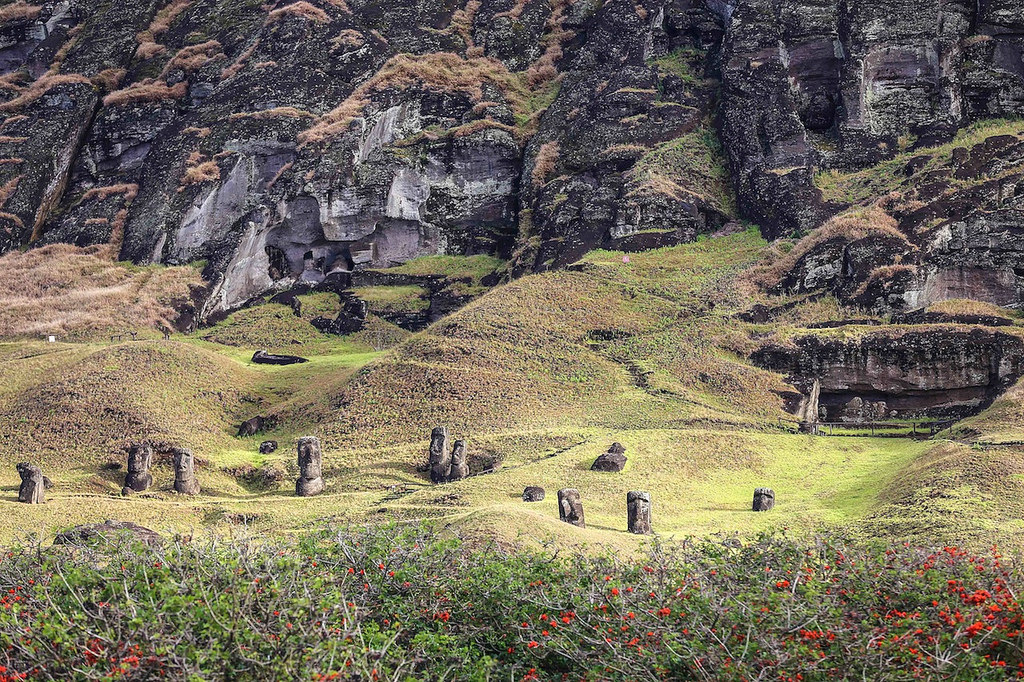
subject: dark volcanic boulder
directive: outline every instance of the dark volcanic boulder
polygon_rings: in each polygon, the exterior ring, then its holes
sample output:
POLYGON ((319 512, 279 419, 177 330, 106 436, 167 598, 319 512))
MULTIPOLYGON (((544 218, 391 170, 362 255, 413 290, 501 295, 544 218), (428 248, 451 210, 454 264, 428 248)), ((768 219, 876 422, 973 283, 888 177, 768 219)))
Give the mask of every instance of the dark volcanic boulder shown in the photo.
POLYGON ((625 449, 620 443, 614 443, 608 451, 597 458, 590 469, 594 471, 611 472, 621 472, 625 466, 628 458, 624 455, 625 449))
POLYGON ((245 421, 239 426, 237 436, 240 437, 247 437, 255 435, 261 431, 264 427, 265 423, 264 417, 257 416, 245 421))
POLYGON ((775 494, 773 490, 768 488, 757 488, 754 492, 752 510, 756 512, 760 512, 769 511, 773 509, 775 505, 775 494))
POLYGON ((259 451, 260 454, 270 454, 276 451, 278 447, 277 441, 269 440, 270 441, 265 441, 260 444, 259 451))
POLYGON ((283 365, 288 365, 308 362, 308 359, 297 356, 277 354, 271 354, 264 350, 258 350, 253 355, 251 361, 256 364, 283 365))
POLYGON ((164 544, 159 534, 152 530, 131 522, 126 522, 114 520, 108 520, 102 523, 81 525, 58 534, 54 541, 53 545, 65 545, 94 547, 105 545, 115 545, 121 543, 140 544, 150 547, 158 547, 164 544))
POLYGON ((537 486, 526 486, 522 495, 523 502, 538 502, 545 499, 545 492, 544 488, 537 486))

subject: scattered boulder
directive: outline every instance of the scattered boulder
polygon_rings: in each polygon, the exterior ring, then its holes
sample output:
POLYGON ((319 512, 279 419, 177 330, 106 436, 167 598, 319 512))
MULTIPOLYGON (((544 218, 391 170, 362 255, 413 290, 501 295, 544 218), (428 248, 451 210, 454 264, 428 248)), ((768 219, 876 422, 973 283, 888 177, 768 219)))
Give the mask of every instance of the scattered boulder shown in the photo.
POLYGON ((274 452, 278 449, 278 445, 277 441, 271 440, 267 440, 269 441, 264 441, 260 444, 259 449, 259 454, 270 454, 274 452))
POLYGON ((255 435, 261 431, 266 424, 266 420, 262 416, 257 416, 245 421, 239 426, 237 436, 240 437, 247 437, 255 435))
POLYGON ((592 471, 613 472, 621 472, 624 468, 628 458, 624 455, 625 449, 620 443, 614 443, 607 452, 599 456, 594 462, 591 468, 592 471))
POLYGON ((581 528, 585 528, 584 512, 580 492, 576 489, 562 489, 558 491, 558 497, 560 520, 570 524, 581 528))
POLYGON ((153 478, 150 473, 153 457, 153 446, 147 442, 131 444, 128 451, 127 462, 127 470, 124 487, 132 492, 143 492, 152 486, 153 478))
POLYGON ((342 299, 342 310, 334 320, 322 316, 312 319, 311 324, 323 333, 338 335, 348 335, 362 330, 365 326, 368 309, 367 303, 357 298, 351 293, 338 294, 342 299))
POLYGON ((635 534, 648 534, 652 532, 651 517, 651 500, 649 492, 637 491, 629 491, 627 495, 628 531, 635 534))
POLYGON ((195 473, 195 460, 194 455, 191 450, 180 448, 175 448, 173 452, 175 475, 173 489, 180 494, 195 495, 200 493, 200 486, 195 473))
POLYGON ((253 355, 251 361, 256 364, 283 365, 288 365, 308 362, 308 359, 297 356, 277 354, 271 354, 265 350, 258 350, 253 355))
POLYGON ((526 486, 522 495, 523 502, 538 502, 545 499, 545 492, 544 488, 537 486, 526 486))
POLYGON ((461 439, 455 441, 452 452, 450 472, 447 481, 453 481, 465 479, 469 473, 469 468, 466 455, 466 441, 461 439))
POLYGON ((296 482, 296 495, 305 497, 320 494, 325 488, 322 476, 322 453, 319 439, 315 437, 303 437, 298 440, 298 462, 300 474, 296 482))
POLYGON ((774 508, 775 504, 775 495, 773 490, 768 488, 757 488, 754 492, 752 511, 759 512, 768 511, 774 508))
POLYGON ((451 453, 449 445, 449 436, 447 427, 440 426, 433 429, 431 436, 429 455, 431 483, 438 484, 446 482, 451 471, 451 453))
POLYGON ((45 492, 46 486, 43 474, 38 466, 23 461, 15 466, 21 478, 21 483, 19 489, 18 501, 23 503, 32 504, 45 504, 45 492))
POLYGON ((133 523, 113 520, 107 520, 103 523, 80 525, 58 534, 53 543, 55 545, 90 546, 109 544, 114 544, 119 540, 126 540, 154 548, 162 546, 163 541, 159 534, 152 530, 133 523))

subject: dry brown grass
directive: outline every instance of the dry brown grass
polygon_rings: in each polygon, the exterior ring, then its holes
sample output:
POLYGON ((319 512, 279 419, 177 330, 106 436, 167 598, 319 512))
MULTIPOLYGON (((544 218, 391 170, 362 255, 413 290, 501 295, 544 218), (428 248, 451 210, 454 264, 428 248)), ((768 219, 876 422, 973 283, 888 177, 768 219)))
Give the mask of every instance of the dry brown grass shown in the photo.
POLYGON ((532 184, 536 188, 542 187, 550 176, 554 171, 560 154, 560 147, 558 143, 553 141, 542 144, 537 155, 531 177, 532 184))
POLYGON ((541 57, 528 68, 526 74, 526 79, 529 86, 535 88, 558 77, 557 63, 563 57, 563 46, 575 37, 575 32, 565 29, 564 24, 566 12, 566 8, 572 4, 572 0, 550 0, 552 10, 545 25, 545 32, 542 38, 541 44, 545 49, 541 57))
POLYGON ((82 200, 85 201, 96 199, 103 200, 115 195, 123 195, 126 202, 132 201, 138 195, 139 185, 132 183, 123 183, 112 185, 92 188, 83 195, 82 200))
POLYGON ((0 337, 17 337, 51 333, 84 336, 104 330, 169 327, 177 315, 177 307, 188 300, 194 287, 202 286, 202 281, 196 269, 188 267, 142 269, 114 262, 103 256, 110 252, 106 246, 82 248, 69 245, 53 245, 20 253, 13 253, 0 257, 0 337))
POLYGON ((188 93, 188 84, 184 81, 171 86, 154 79, 145 79, 132 84, 128 87, 108 94, 103 100, 104 106, 119 106, 129 104, 155 102, 182 98, 188 93))
POLYGON ((177 16, 183 12, 192 4, 193 0, 172 0, 157 12, 157 13, 147 29, 138 35, 137 39, 140 44, 151 43, 155 42, 155 38, 169 29, 177 16))
POLYGON ((0 76, 0 90, 17 93, 22 91, 28 78, 28 73, 19 70, 0 76))
POLYGON ((245 49, 231 65, 223 70, 221 74, 221 80, 226 80, 231 78, 241 72, 247 62, 255 52, 261 43, 258 39, 245 49))
POLYGON ((179 192, 190 185, 216 181, 220 181, 220 169, 216 161, 210 160, 206 160, 200 155, 194 152, 189 159, 189 163, 181 180, 178 190, 179 192))
POLYGON ((333 6, 341 11, 346 14, 351 14, 351 11, 347 4, 345 0, 324 0, 327 4, 333 6))
POLYGON ((16 20, 34 19, 38 17, 42 8, 39 6, 31 5, 22 0, 16 0, 15 2, 0 8, 0 23, 5 23, 16 20))
POLYGON ((789 253, 783 256, 770 265, 752 272, 752 280, 761 286, 768 287, 777 285, 786 274, 793 271, 801 259, 815 248, 831 240, 839 239, 849 243, 872 236, 883 236, 905 243, 908 248, 913 247, 904 233, 900 231, 896 220, 877 206, 872 207, 854 210, 834 217, 799 241, 789 253))
POLYGON ((165 79, 173 70, 181 70, 187 73, 197 70, 214 60, 221 59, 225 56, 221 50, 221 43, 215 40, 211 40, 206 42, 182 48, 168 61, 160 75, 160 79, 165 79))
POLYGON ((465 58, 453 53, 433 53, 425 55, 400 54, 390 59, 378 73, 358 88, 335 109, 321 117, 315 125, 300 134, 298 140, 303 144, 326 142, 345 132, 352 121, 359 117, 370 102, 371 93, 385 89, 403 89, 415 85, 435 91, 463 93, 476 103, 483 100, 482 86, 486 81, 500 89, 514 105, 521 104, 524 95, 519 82, 500 61, 492 58, 465 58))
POLYGON ((229 116, 229 120, 251 119, 262 120, 287 119, 310 118, 316 118, 315 115, 307 111, 294 107, 288 106, 252 112, 244 112, 234 113, 229 116))
POLYGON ((336 37, 331 40, 332 47, 335 51, 344 47, 349 48, 358 48, 364 46, 366 41, 362 33, 353 29, 343 29, 336 37))
POLYGON ((450 31, 462 38, 467 50, 469 50, 475 47, 472 35, 473 24, 476 16, 482 4, 481 0, 468 0, 465 6, 461 9, 455 11, 452 16, 449 27, 450 31))
POLYGON ((126 75, 127 71, 121 67, 116 69, 105 69, 92 78, 94 84, 107 92, 112 92, 118 88, 126 75))
POLYGON ((77 74, 59 74, 48 72, 35 81, 13 99, 0 105, 0 112, 7 112, 19 109, 41 98, 52 88, 63 85, 80 84, 92 85, 91 81, 84 76, 77 74))
POLYGON ((142 60, 147 60, 163 54, 167 51, 167 47, 151 41, 140 43, 140 44, 136 51, 136 57, 142 60))
POLYGON ((301 0, 269 12, 266 22, 268 25, 281 20, 290 16, 297 16, 307 19, 316 23, 325 24, 330 22, 330 17, 325 11, 303 0, 301 0))
POLYGON ((207 137, 212 134, 212 129, 208 127, 199 127, 191 126, 184 129, 183 132, 185 134, 195 134, 198 138, 203 139, 207 137))

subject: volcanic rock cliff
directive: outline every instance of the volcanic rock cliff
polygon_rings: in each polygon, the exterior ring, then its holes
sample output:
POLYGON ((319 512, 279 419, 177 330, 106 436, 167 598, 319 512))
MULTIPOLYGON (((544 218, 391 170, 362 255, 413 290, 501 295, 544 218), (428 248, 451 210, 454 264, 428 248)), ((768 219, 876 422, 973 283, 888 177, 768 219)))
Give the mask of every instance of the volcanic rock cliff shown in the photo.
POLYGON ((1021 140, 1013 134, 949 150, 949 158, 915 158, 914 150, 946 142, 975 121, 1024 115, 1024 6, 1015 0, 742 0, 300 0, 141 0, 124 4, 102 0, 15 1, 0 6, 0 146, 0 252, 46 243, 109 244, 125 259, 141 263, 206 262, 205 318, 240 306, 258 295, 435 253, 496 254, 512 260, 511 274, 568 265, 592 247, 635 249, 684 242, 748 218, 770 238, 815 231, 827 218, 875 197, 842 184, 844 175, 896 161, 907 192, 886 214, 897 225, 805 244, 770 284, 788 290, 829 289, 875 307, 910 307, 969 291, 1004 304, 1018 300, 1024 266, 1016 240, 1024 224, 1021 140))

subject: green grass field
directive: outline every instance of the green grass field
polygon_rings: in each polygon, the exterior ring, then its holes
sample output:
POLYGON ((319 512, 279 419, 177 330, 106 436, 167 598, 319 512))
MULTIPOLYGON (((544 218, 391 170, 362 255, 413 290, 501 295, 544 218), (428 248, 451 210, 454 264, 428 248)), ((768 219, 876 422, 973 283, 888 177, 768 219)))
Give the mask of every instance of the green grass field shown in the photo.
MULTIPOLYGON (((285 533, 328 525, 437 518, 468 531, 512 543, 553 539, 573 545, 607 545, 631 552, 644 542, 625 532, 627 491, 648 490, 653 497, 655 530, 673 540, 717 534, 748 536, 772 528, 803 534, 827 528, 874 536, 928 535, 965 542, 996 538, 1019 544, 1024 459, 1013 446, 988 451, 943 441, 795 435, 781 428, 783 377, 751 366, 744 358, 760 339, 784 337, 808 321, 842 316, 833 300, 802 304, 772 325, 744 325, 733 316, 761 298, 747 282, 747 271, 763 259, 767 244, 753 231, 635 255, 625 264, 619 252, 594 252, 568 271, 532 275, 501 286, 418 334, 394 333, 385 349, 373 346, 366 331, 343 339, 319 334, 307 320, 336 311, 331 297, 304 297, 301 318, 285 306, 266 304, 237 312, 213 327, 167 341, 47 343, 32 341, 0 342, 0 502, 10 520, 0 530, 5 542, 31 531, 47 537, 74 524, 119 517, 168 532, 285 533), (196 450, 203 493, 193 498, 173 494, 171 464, 157 461, 152 491, 122 498, 124 444, 144 438, 174 442, 196 450), (425 471, 429 433, 437 424, 448 424, 454 437, 468 439, 473 471, 494 470, 456 483, 431 487, 425 471), (324 441, 326 493, 314 498, 295 498, 295 439, 316 434, 324 441), (37 461, 55 484, 44 507, 17 504, 17 461, 37 461), (588 525, 584 531, 558 521, 556 493, 562 486, 581 489, 588 525), (624 443, 630 462, 621 474, 591 472, 590 464, 614 442, 624 443), (257 347, 305 355, 311 362, 283 367, 253 365, 249 359, 257 347), (750 512, 752 490, 760 485, 775 488, 779 504, 769 515, 750 512), (238 423, 257 414, 276 420, 264 434, 236 438, 238 423), (259 486, 245 475, 256 468, 284 472, 280 482, 259 486), (519 499, 525 485, 543 485, 548 499, 529 505, 519 499), (260 441, 278 439, 279 451, 260 456, 260 441)), ((1012 439, 1023 420, 1016 390, 966 425, 983 440, 1012 439)), ((444 260, 435 266, 460 273, 459 264, 444 260)), ((473 262, 463 268, 472 277, 484 268, 473 262)))

